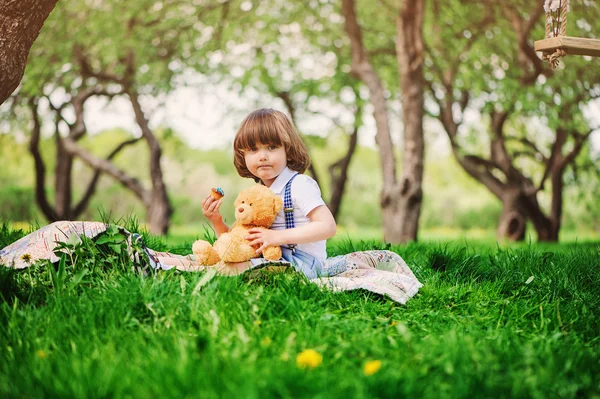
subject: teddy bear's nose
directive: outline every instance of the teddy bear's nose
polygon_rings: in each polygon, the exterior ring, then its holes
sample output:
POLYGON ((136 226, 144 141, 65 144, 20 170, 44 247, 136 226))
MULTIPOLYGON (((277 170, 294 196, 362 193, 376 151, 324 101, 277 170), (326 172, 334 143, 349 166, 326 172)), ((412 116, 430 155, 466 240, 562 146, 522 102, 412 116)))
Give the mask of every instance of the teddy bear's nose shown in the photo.
POLYGON ((245 210, 245 208, 243 207, 239 207, 238 210, 239 213, 243 213, 245 210))

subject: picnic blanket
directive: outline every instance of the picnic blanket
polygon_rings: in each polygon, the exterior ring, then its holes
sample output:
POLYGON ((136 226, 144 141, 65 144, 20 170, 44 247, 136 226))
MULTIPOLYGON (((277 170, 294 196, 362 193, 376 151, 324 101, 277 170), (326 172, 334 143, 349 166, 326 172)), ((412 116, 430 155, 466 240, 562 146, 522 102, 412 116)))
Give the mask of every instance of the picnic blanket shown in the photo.
MULTIPOLYGON (((363 268, 340 268, 332 275, 308 280, 313 283, 336 292, 361 289, 387 296, 397 302, 403 304, 416 294, 422 285, 404 261, 398 256, 401 262, 381 262, 381 267, 363 268)), ((23 269, 28 267, 38 260, 47 259, 56 263, 60 258, 55 252, 58 242, 69 242, 72 236, 80 237, 84 235, 90 238, 94 238, 107 230, 109 225, 101 222, 79 221, 58 221, 43 227, 23 237, 15 242, 0 250, 0 264, 17 269, 23 269)), ((159 270, 168 270, 174 268, 185 272, 202 271, 207 267, 195 267, 183 264, 181 266, 159 261, 166 255, 175 258, 185 258, 179 255, 155 251, 142 245, 148 260, 148 267, 159 270)), ((288 262, 278 261, 257 264, 243 272, 251 272, 261 268, 282 267, 291 266, 288 262)), ((127 235, 129 244, 133 239, 140 240, 139 235, 131 233, 120 227, 120 233, 127 235)), ((186 258, 192 259, 193 255, 186 258)))

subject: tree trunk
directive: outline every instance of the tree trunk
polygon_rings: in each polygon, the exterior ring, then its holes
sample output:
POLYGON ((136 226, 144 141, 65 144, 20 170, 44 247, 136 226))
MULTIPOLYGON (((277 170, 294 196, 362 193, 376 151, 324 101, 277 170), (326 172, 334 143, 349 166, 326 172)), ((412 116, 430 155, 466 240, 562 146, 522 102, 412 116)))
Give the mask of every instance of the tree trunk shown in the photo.
POLYGON ((388 241, 393 242, 405 242, 417 239, 422 198, 423 161, 424 153, 423 119, 424 115, 424 93, 425 89, 423 71, 423 28, 424 0, 403 0, 400 13, 397 19, 397 31, 396 50, 400 74, 400 81, 402 108, 402 113, 404 128, 404 159, 403 170, 399 190, 394 190, 396 204, 393 218, 383 217, 393 235, 388 241))
POLYGON ((29 150, 34 160, 35 176, 35 198, 39 208, 47 219, 50 220, 54 217, 54 210, 49 202, 45 192, 45 182, 46 170, 44 161, 39 150, 39 144, 41 132, 41 123, 37 108, 37 101, 34 99, 29 99, 28 103, 32 116, 33 125, 29 145, 29 150))
POLYGON ((544 213, 537 200, 537 192, 531 190, 531 188, 518 182, 514 182, 514 184, 509 184, 500 197, 503 207, 497 232, 499 240, 503 238, 513 241, 521 241, 525 238, 526 222, 528 220, 532 222, 538 236, 538 241, 544 242, 549 241, 554 242, 558 240, 558 227, 544 213))
POLYGON ((501 199, 503 207, 499 220, 497 232, 498 239, 507 239, 511 241, 521 241, 525 238, 527 217, 524 212, 520 203, 522 194, 520 188, 515 188, 506 190, 501 199))
POLYGON ((55 202, 56 220, 72 220, 75 216, 72 212, 72 175, 73 157, 64 147, 63 141, 60 137, 58 131, 56 133, 56 151, 55 182, 55 202))
MULTIPOLYGON (((558 165, 553 168, 551 174, 552 194, 550 215, 549 222, 551 229, 545 237, 545 241, 557 242, 559 238, 559 234, 561 226, 561 222, 563 203, 563 190, 564 186, 563 177, 564 169, 562 165, 558 165)), ((540 231, 537 236, 541 236, 540 231)))
MULTIPOLYGON (((358 140, 358 132, 359 126, 355 122, 355 127, 353 133, 351 134, 348 149, 346 155, 337 161, 329 165, 328 169, 329 171, 331 182, 331 197, 328 206, 334 217, 337 218, 340 208, 346 185, 349 166, 356 149, 358 140)), ((356 119, 359 114, 357 113, 355 117, 356 119)))
POLYGON ((173 211, 171 207, 170 202, 165 192, 152 189, 152 197, 150 205, 147 209, 147 217, 150 231, 156 234, 164 235, 167 234, 170 224, 170 217, 173 211))
POLYGON ((151 233, 163 235, 167 233, 169 228, 172 209, 164 182, 160 160, 161 162, 162 151, 159 143, 149 126, 140 104, 137 91, 131 87, 127 87, 126 92, 130 99, 135 115, 137 124, 141 127, 142 135, 147 143, 150 151, 150 173, 152 185, 150 204, 147 207, 148 222, 151 233))
POLYGON ((33 43, 37 37, 42 26, 57 2, 57 0, 5 0, 0 2, 0 105, 4 102, 18 86, 23 76, 29 53, 33 43))

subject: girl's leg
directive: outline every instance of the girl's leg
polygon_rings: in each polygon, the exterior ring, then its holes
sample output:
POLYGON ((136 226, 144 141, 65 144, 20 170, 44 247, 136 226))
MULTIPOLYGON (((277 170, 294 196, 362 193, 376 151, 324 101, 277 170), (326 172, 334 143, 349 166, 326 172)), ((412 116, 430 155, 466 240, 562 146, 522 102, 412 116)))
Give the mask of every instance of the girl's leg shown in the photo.
POLYGON ((161 252, 157 251, 149 250, 149 255, 156 264, 156 268, 162 268, 169 269, 174 267, 180 270, 198 271, 205 270, 207 267, 199 264, 194 255, 180 255, 174 254, 167 252, 161 252))
POLYGON ((232 276, 241 274, 252 266, 252 264, 250 261, 231 263, 233 262, 222 262, 222 261, 213 266, 217 268, 218 274, 232 276))
POLYGON ((249 261, 236 263, 220 262, 212 266, 206 266, 199 264, 199 263, 194 255, 179 255, 166 252, 150 251, 150 255, 152 256, 154 261, 163 266, 171 266, 182 271, 203 271, 216 268, 219 274, 226 275, 236 275, 241 273, 253 265, 249 261))

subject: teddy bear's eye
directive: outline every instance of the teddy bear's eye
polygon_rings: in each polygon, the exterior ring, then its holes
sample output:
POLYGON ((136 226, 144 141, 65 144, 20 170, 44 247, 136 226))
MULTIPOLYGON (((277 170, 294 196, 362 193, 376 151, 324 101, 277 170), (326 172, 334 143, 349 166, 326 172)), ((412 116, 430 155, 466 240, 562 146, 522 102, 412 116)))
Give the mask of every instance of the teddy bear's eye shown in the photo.
POLYGON ((249 206, 252 206, 254 204, 250 203, 249 206))
POLYGON ((240 202, 243 204, 245 204, 245 201, 240 202))

